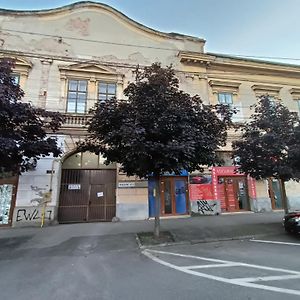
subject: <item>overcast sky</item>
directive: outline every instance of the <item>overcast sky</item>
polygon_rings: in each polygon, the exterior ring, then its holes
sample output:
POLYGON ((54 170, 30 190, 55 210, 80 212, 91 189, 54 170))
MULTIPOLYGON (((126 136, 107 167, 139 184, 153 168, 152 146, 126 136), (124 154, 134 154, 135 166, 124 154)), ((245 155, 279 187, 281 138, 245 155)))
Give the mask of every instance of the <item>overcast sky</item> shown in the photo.
MULTIPOLYGON (((211 52, 235 55, 270 57, 294 58, 296 60, 279 60, 288 63, 300 64, 300 0, 187 0, 183 1, 175 0, 108 0, 98 1, 112 6, 134 20, 154 29, 167 32, 175 32, 200 37, 206 39, 206 52, 211 52)), ((8 9, 27 10, 53 8, 76 2, 68 0, 0 0, 0 7, 8 9)))

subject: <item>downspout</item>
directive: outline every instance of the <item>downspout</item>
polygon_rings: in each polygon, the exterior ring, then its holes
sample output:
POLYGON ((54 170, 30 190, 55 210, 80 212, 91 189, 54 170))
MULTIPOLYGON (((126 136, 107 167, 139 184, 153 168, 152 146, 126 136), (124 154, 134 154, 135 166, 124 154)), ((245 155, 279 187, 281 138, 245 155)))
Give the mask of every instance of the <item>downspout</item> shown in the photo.
POLYGON ((45 217, 45 213, 48 201, 49 202, 51 202, 52 194, 53 179, 54 169, 54 163, 60 161, 60 158, 55 158, 54 160, 53 158, 51 171, 50 184, 49 191, 44 194, 43 197, 43 205, 41 217, 41 229, 44 225, 45 217))

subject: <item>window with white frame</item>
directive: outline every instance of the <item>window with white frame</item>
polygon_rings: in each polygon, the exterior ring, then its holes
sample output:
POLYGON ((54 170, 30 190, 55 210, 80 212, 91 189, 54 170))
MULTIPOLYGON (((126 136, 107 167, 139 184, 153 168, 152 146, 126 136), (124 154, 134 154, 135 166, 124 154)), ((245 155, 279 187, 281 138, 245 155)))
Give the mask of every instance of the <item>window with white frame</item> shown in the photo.
POLYGON ((85 80, 73 80, 73 79, 68 81, 67 105, 67 112, 70 113, 76 113, 83 114, 86 112, 87 92, 87 81, 85 80))
POLYGON ((99 82, 98 83, 98 101, 103 102, 107 100, 111 99, 111 98, 116 96, 116 85, 115 83, 99 82))
POLYGON ((229 105, 229 106, 233 104, 233 94, 231 93, 218 93, 218 100, 219 104, 229 105))

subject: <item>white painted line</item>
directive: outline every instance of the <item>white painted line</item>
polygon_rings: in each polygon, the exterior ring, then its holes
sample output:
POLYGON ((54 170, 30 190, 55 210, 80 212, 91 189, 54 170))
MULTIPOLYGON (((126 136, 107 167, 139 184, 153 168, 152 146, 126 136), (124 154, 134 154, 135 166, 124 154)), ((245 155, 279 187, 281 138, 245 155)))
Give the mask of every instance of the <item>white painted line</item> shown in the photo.
POLYGON ((182 254, 178 253, 166 252, 165 251, 153 250, 152 249, 150 250, 146 249, 145 251, 151 251, 153 253, 164 254, 174 256, 190 258, 201 260, 212 262, 225 263, 234 263, 236 262, 222 260, 218 259, 207 258, 198 256, 182 254))
MULTIPOLYGON (((236 263, 242 266, 250 266, 254 268, 270 270, 289 273, 292 274, 296 274, 300 276, 300 272, 290 270, 286 270, 278 268, 274 268, 262 266, 248 264, 236 262, 207 258, 181 254, 147 249, 141 252, 146 256, 156 262, 173 269, 192 275, 209 279, 217 281, 231 284, 246 287, 264 290, 281 293, 287 294, 298 295, 300 296, 300 290, 295 290, 282 288, 271 286, 267 286, 246 281, 242 280, 245 279, 246 280, 250 278, 236 278, 233 279, 216 276, 199 272, 172 264, 162 260, 151 253, 157 253, 169 255, 182 257, 193 258, 202 260, 222 262, 227 263, 236 263)), ((255 281, 259 281, 258 278, 265 278, 263 277, 258 277, 256 278, 251 278, 255 281)), ((269 278, 272 276, 267 276, 265 277, 269 278)))
POLYGON ((285 245, 300 246, 300 243, 296 243, 286 242, 275 241, 261 240, 251 239, 250 241, 254 242, 263 243, 278 244, 285 245))
POLYGON ((217 259, 208 258, 204 257, 189 255, 182 254, 155 250, 150 250, 146 249, 145 251, 149 251, 153 253, 164 254, 168 255, 175 256, 190 258, 202 260, 206 261, 215 262, 226 264, 239 264, 239 266, 243 266, 248 267, 260 269, 273 271, 278 272, 282 272, 291 274, 300 275, 300 272, 286 269, 269 267, 265 266, 250 264, 239 262, 229 261, 217 259))
POLYGON ((183 268, 190 269, 194 269, 211 268, 215 268, 226 267, 241 266, 241 264, 239 263, 229 263, 227 264, 223 263, 221 264, 216 264, 202 265, 198 265, 184 266, 180 267, 183 268))
POLYGON ((296 279, 300 278, 300 275, 280 275, 278 276, 268 276, 258 277, 240 278, 236 278, 237 281, 248 282, 265 281, 270 281, 283 280, 296 279))

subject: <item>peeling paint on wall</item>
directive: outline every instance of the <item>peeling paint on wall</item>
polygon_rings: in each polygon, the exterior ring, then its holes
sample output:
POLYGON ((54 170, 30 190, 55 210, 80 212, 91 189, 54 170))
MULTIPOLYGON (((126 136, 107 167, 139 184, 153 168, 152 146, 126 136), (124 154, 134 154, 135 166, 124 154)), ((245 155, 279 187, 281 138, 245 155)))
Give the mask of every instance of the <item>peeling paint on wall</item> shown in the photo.
POLYGON ((83 36, 87 36, 89 35, 89 31, 90 19, 88 18, 84 19, 84 20, 79 17, 72 19, 69 20, 65 26, 65 29, 70 31, 74 31, 77 33, 78 33, 83 36))

